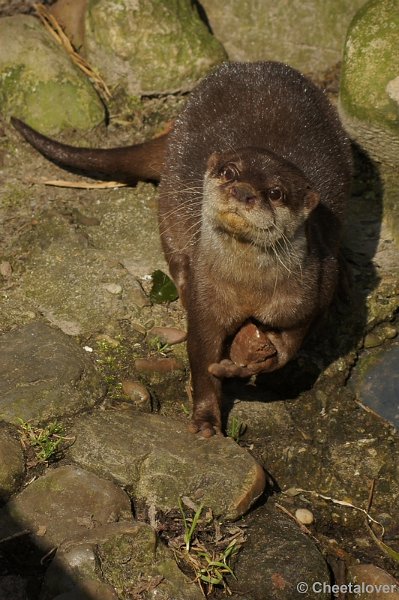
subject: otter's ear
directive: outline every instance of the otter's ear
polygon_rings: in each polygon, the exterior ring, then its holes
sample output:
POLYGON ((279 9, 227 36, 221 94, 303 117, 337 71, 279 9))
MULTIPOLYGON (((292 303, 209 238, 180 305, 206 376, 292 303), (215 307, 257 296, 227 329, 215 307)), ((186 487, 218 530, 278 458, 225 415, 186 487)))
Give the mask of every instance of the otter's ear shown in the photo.
POLYGON ((207 163, 207 170, 211 171, 211 170, 215 169, 218 165, 220 160, 220 154, 219 154, 215 152, 210 155, 210 156, 207 163))
POLYGON ((307 214, 314 210, 319 203, 320 199, 320 194, 314 190, 308 189, 305 194, 304 203, 304 207, 307 214))

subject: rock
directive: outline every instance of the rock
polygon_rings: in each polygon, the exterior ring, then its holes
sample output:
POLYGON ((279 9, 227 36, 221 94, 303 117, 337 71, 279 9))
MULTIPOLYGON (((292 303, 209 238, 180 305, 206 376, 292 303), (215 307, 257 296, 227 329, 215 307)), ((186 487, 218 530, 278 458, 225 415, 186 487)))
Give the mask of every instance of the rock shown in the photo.
POLYGON ((141 358, 135 360, 135 366, 136 370, 140 373, 168 373, 176 371, 184 371, 184 364, 180 360, 173 358, 166 358, 154 357, 152 358, 141 358))
POLYGON ((310 510, 302 508, 300 508, 295 511, 295 517, 298 521, 304 525, 309 525, 313 523, 314 522, 314 518, 313 514, 310 510))
POLYGON ((0 429, 0 502, 5 501, 13 493, 17 490, 25 473, 25 467, 24 454, 20 442, 13 437, 6 428, 2 427, 0 429))
POLYGON ((364 0, 345 0, 333 11, 328 8, 323 0, 307 0, 299 2, 273 2, 273 0, 227 0, 223 3, 212 0, 202 0, 201 4, 204 8, 212 30, 218 39, 224 44, 230 60, 246 61, 265 60, 278 60, 289 64, 305 72, 323 71, 340 61, 347 28, 353 15, 364 4, 364 0))
POLYGON ((236 365, 245 366, 251 363, 260 363, 266 360, 267 358, 276 354, 276 350, 274 346, 269 340, 266 334, 262 331, 253 323, 247 323, 239 329, 232 342, 230 349, 230 358, 236 365))
POLYGON ((349 132, 368 153, 371 157, 384 164, 390 165, 395 168, 399 168, 399 125, 397 116, 399 105, 399 56, 397 50, 399 43, 399 14, 396 3, 389 0, 370 0, 358 12, 352 22, 348 31, 342 68, 339 104, 341 116, 349 132))
POLYGON ((201 439, 187 432, 185 424, 170 420, 157 415, 131 414, 125 412, 111 411, 80 417, 72 433, 77 439, 69 451, 70 457, 77 463, 103 476, 111 478, 131 491, 135 500, 144 501, 147 506, 153 506, 158 510, 166 511, 178 508, 178 498, 184 495, 211 508, 215 515, 221 515, 228 519, 236 519, 246 512, 263 490, 265 482, 263 469, 254 460, 250 454, 230 439, 216 436, 208 440, 201 439))
POLYGON ((137 279, 133 277, 129 277, 129 281, 130 285, 128 293, 125 294, 125 298, 126 302, 131 303, 136 306, 141 308, 145 306, 151 306, 151 301, 146 295, 137 279))
POLYGON ((351 565, 348 569, 348 577, 349 581, 352 585, 353 592, 348 594, 348 598, 352 598, 358 600, 399 600, 399 590, 398 581, 384 570, 372 564, 362 564, 358 565, 351 565))
POLYGON ((146 411, 151 412, 151 398, 150 394, 144 385, 139 382, 130 380, 123 380, 122 383, 122 389, 123 393, 131 399, 134 404, 141 409, 146 411))
POLYGON ((99 97, 88 79, 71 61, 67 54, 45 29, 35 17, 24 15, 0 18, 0 100, 3 115, 8 117, 12 115, 20 118, 46 134, 57 134, 63 129, 90 129, 104 120, 104 109, 99 97))
POLYGON ((6 279, 10 278, 12 274, 12 269, 11 264, 7 261, 2 261, 0 264, 0 275, 6 279))
POLYGON ((107 283, 109 284, 104 284, 104 289, 109 293, 114 295, 118 295, 121 294, 122 290, 122 286, 120 284, 112 283, 107 283))
POLYGON ((396 2, 389 0, 369 0, 357 14, 350 26, 347 37, 342 67, 339 104, 339 110, 342 121, 351 136, 380 167, 379 172, 384 196, 383 203, 384 216, 391 230, 397 244, 399 244, 399 193, 398 189, 399 147, 399 124, 398 120, 399 100, 399 55, 397 51, 399 43, 399 13, 396 2))
POLYGON ((187 333, 184 331, 177 328, 171 327, 153 327, 148 334, 148 339, 159 339, 162 343, 172 345, 181 343, 185 341, 187 337, 187 333))
MULTIPOLYGON (((172 552, 158 540, 154 530, 147 524, 137 522, 108 524, 80 535, 62 544, 46 575, 40 600, 52 600, 57 593, 81 594, 82 590, 94 592, 94 596, 89 596, 90 600, 106 600, 116 597, 127 597, 136 592, 138 597, 146 591, 157 591, 152 597, 159 597, 166 600, 201 600, 203 596, 199 590, 178 568, 172 552), (107 595, 101 596, 94 590, 100 586, 105 591, 108 587, 107 595), (112 597, 110 589, 116 590, 117 594, 112 597)), ((72 597, 80 599, 79 595, 72 597)), ((87 600, 83 594, 82 599, 87 600)))
POLYGON ((90 580, 84 580, 83 578, 79 585, 71 589, 71 591, 58 595, 55 597, 51 596, 51 600, 119 600, 114 590, 106 584, 90 580))
MULTIPOLYGON (((18 289, 10 291, 9 297, 19 302, 23 301, 23 305, 39 307, 41 312, 53 323, 69 332, 87 335, 105 332, 110 325, 133 315, 137 308, 134 303, 136 282, 120 265, 124 258, 130 258, 140 264, 138 275, 152 272, 155 267, 167 268, 161 250, 156 212, 155 188, 148 183, 131 190, 116 190, 111 199, 101 196, 96 205, 96 212, 101 218, 101 224, 96 227, 86 227, 84 239, 61 217, 55 214, 42 216, 29 241, 29 255, 24 272, 18 282, 18 289), (123 287, 123 293, 119 295, 110 294, 103 288, 103 282, 116 281, 123 287), (61 261, 59 256, 69 256, 68 260, 61 261)), ((65 202, 74 203, 76 191, 65 198, 65 202)), ((0 328, 6 316, 0 313, 0 328)))
POLYGON ((188 91, 213 66, 225 59, 226 55, 222 46, 210 33, 205 24, 201 21, 193 4, 187 0, 179 0, 172 2, 168 0, 89 0, 86 22, 85 49, 89 62, 97 67, 111 86, 121 86, 128 97, 133 98, 141 95, 173 93, 179 91, 188 91))
POLYGON ((399 343, 395 342, 392 345, 381 348, 379 351, 367 352, 362 354, 352 373, 351 379, 351 383, 355 390, 358 400, 370 408, 397 427, 399 426, 399 343))
POLYGON ((57 0, 57 2, 49 7, 49 11, 57 20, 76 49, 78 50, 83 46, 84 40, 84 31, 85 15, 87 8, 87 0, 57 0))
POLYGON ((232 592, 241 592, 244 598, 248 596, 253 600, 264 600, 269 597, 275 600, 299 600, 303 598, 318 600, 329 600, 331 596, 321 590, 315 592, 312 588, 313 582, 330 583, 329 570, 321 554, 309 537, 302 533, 297 525, 273 506, 269 504, 258 509, 249 515, 241 522, 245 527, 247 540, 238 555, 233 569, 238 580, 231 583, 232 592), (297 588, 301 581, 309 586, 305 594, 297 588))
POLYGON ((16 575, 7 575, 3 576, 0 576, 0 600, 27 600, 28 596, 28 582, 20 576, 16 575))
POLYGON ((90 530, 106 523, 131 519, 131 511, 129 497, 113 483, 74 466, 65 466, 51 470, 31 483, 0 511, 0 539, 25 529, 29 530, 36 545, 44 551, 58 545, 64 540, 80 532, 90 530))
POLYGON ((100 378, 87 355, 73 339, 41 322, 36 321, 16 330, 0 335, 0 412, 4 420, 15 423, 19 417, 26 421, 32 419, 37 422, 56 418, 63 415, 71 414, 95 404, 103 394, 103 388, 100 378))

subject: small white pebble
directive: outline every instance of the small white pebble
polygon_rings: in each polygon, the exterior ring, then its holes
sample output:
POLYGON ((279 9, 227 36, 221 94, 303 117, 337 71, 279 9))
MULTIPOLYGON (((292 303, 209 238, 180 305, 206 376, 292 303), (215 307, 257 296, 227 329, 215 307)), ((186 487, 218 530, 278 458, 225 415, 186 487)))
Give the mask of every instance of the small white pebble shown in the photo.
POLYGON ((92 348, 88 346, 84 346, 84 348, 83 349, 87 352, 93 352, 93 348, 92 348))
POLYGON ((300 508, 295 511, 295 517, 298 521, 304 525, 309 525, 313 523, 314 519, 313 513, 309 510, 308 509, 300 508))

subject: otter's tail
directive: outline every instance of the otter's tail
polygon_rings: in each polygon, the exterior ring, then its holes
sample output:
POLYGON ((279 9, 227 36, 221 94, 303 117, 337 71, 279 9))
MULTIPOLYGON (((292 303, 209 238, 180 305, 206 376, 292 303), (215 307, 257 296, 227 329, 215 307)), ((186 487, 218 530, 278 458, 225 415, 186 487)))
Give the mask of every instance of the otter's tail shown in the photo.
POLYGON ((12 124, 33 147, 50 160, 60 167, 95 177, 99 177, 132 184, 140 180, 145 181, 159 181, 162 173, 166 146, 168 137, 167 133, 159 137, 143 143, 131 146, 106 149, 92 149, 65 145, 49 138, 39 133, 18 119, 12 118, 12 124))

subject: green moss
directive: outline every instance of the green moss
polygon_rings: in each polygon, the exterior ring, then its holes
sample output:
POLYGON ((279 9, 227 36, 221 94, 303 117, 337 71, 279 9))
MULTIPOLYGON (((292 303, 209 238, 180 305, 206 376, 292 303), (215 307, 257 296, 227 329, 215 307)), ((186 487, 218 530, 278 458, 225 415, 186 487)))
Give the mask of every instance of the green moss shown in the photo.
POLYGON ((380 123, 397 132, 399 124, 398 117, 398 104, 388 95, 386 88, 389 82, 397 76, 399 68, 399 55, 397 51, 399 44, 399 2, 395 0, 370 0, 357 14, 351 24, 347 37, 343 65, 340 93, 340 100, 343 107, 349 114, 361 120, 380 123))
POLYGON ((115 86, 121 80, 130 94, 141 93, 164 92, 182 89, 188 89, 214 65, 226 58, 225 51, 219 42, 211 35, 192 4, 186 0, 165 0, 139 1, 136 6, 127 5, 126 0, 114 0, 107 2, 92 0, 89 4, 87 23, 87 48, 89 57, 115 86))
POLYGON ((4 117, 16 116, 24 120, 34 127, 48 133, 56 133, 65 128, 88 129, 100 123, 104 118, 104 109, 100 99, 88 78, 74 65, 61 47, 54 41, 37 20, 32 17, 19 15, 0 20, 0 38, 3 42, 0 46, 0 103, 4 117))

